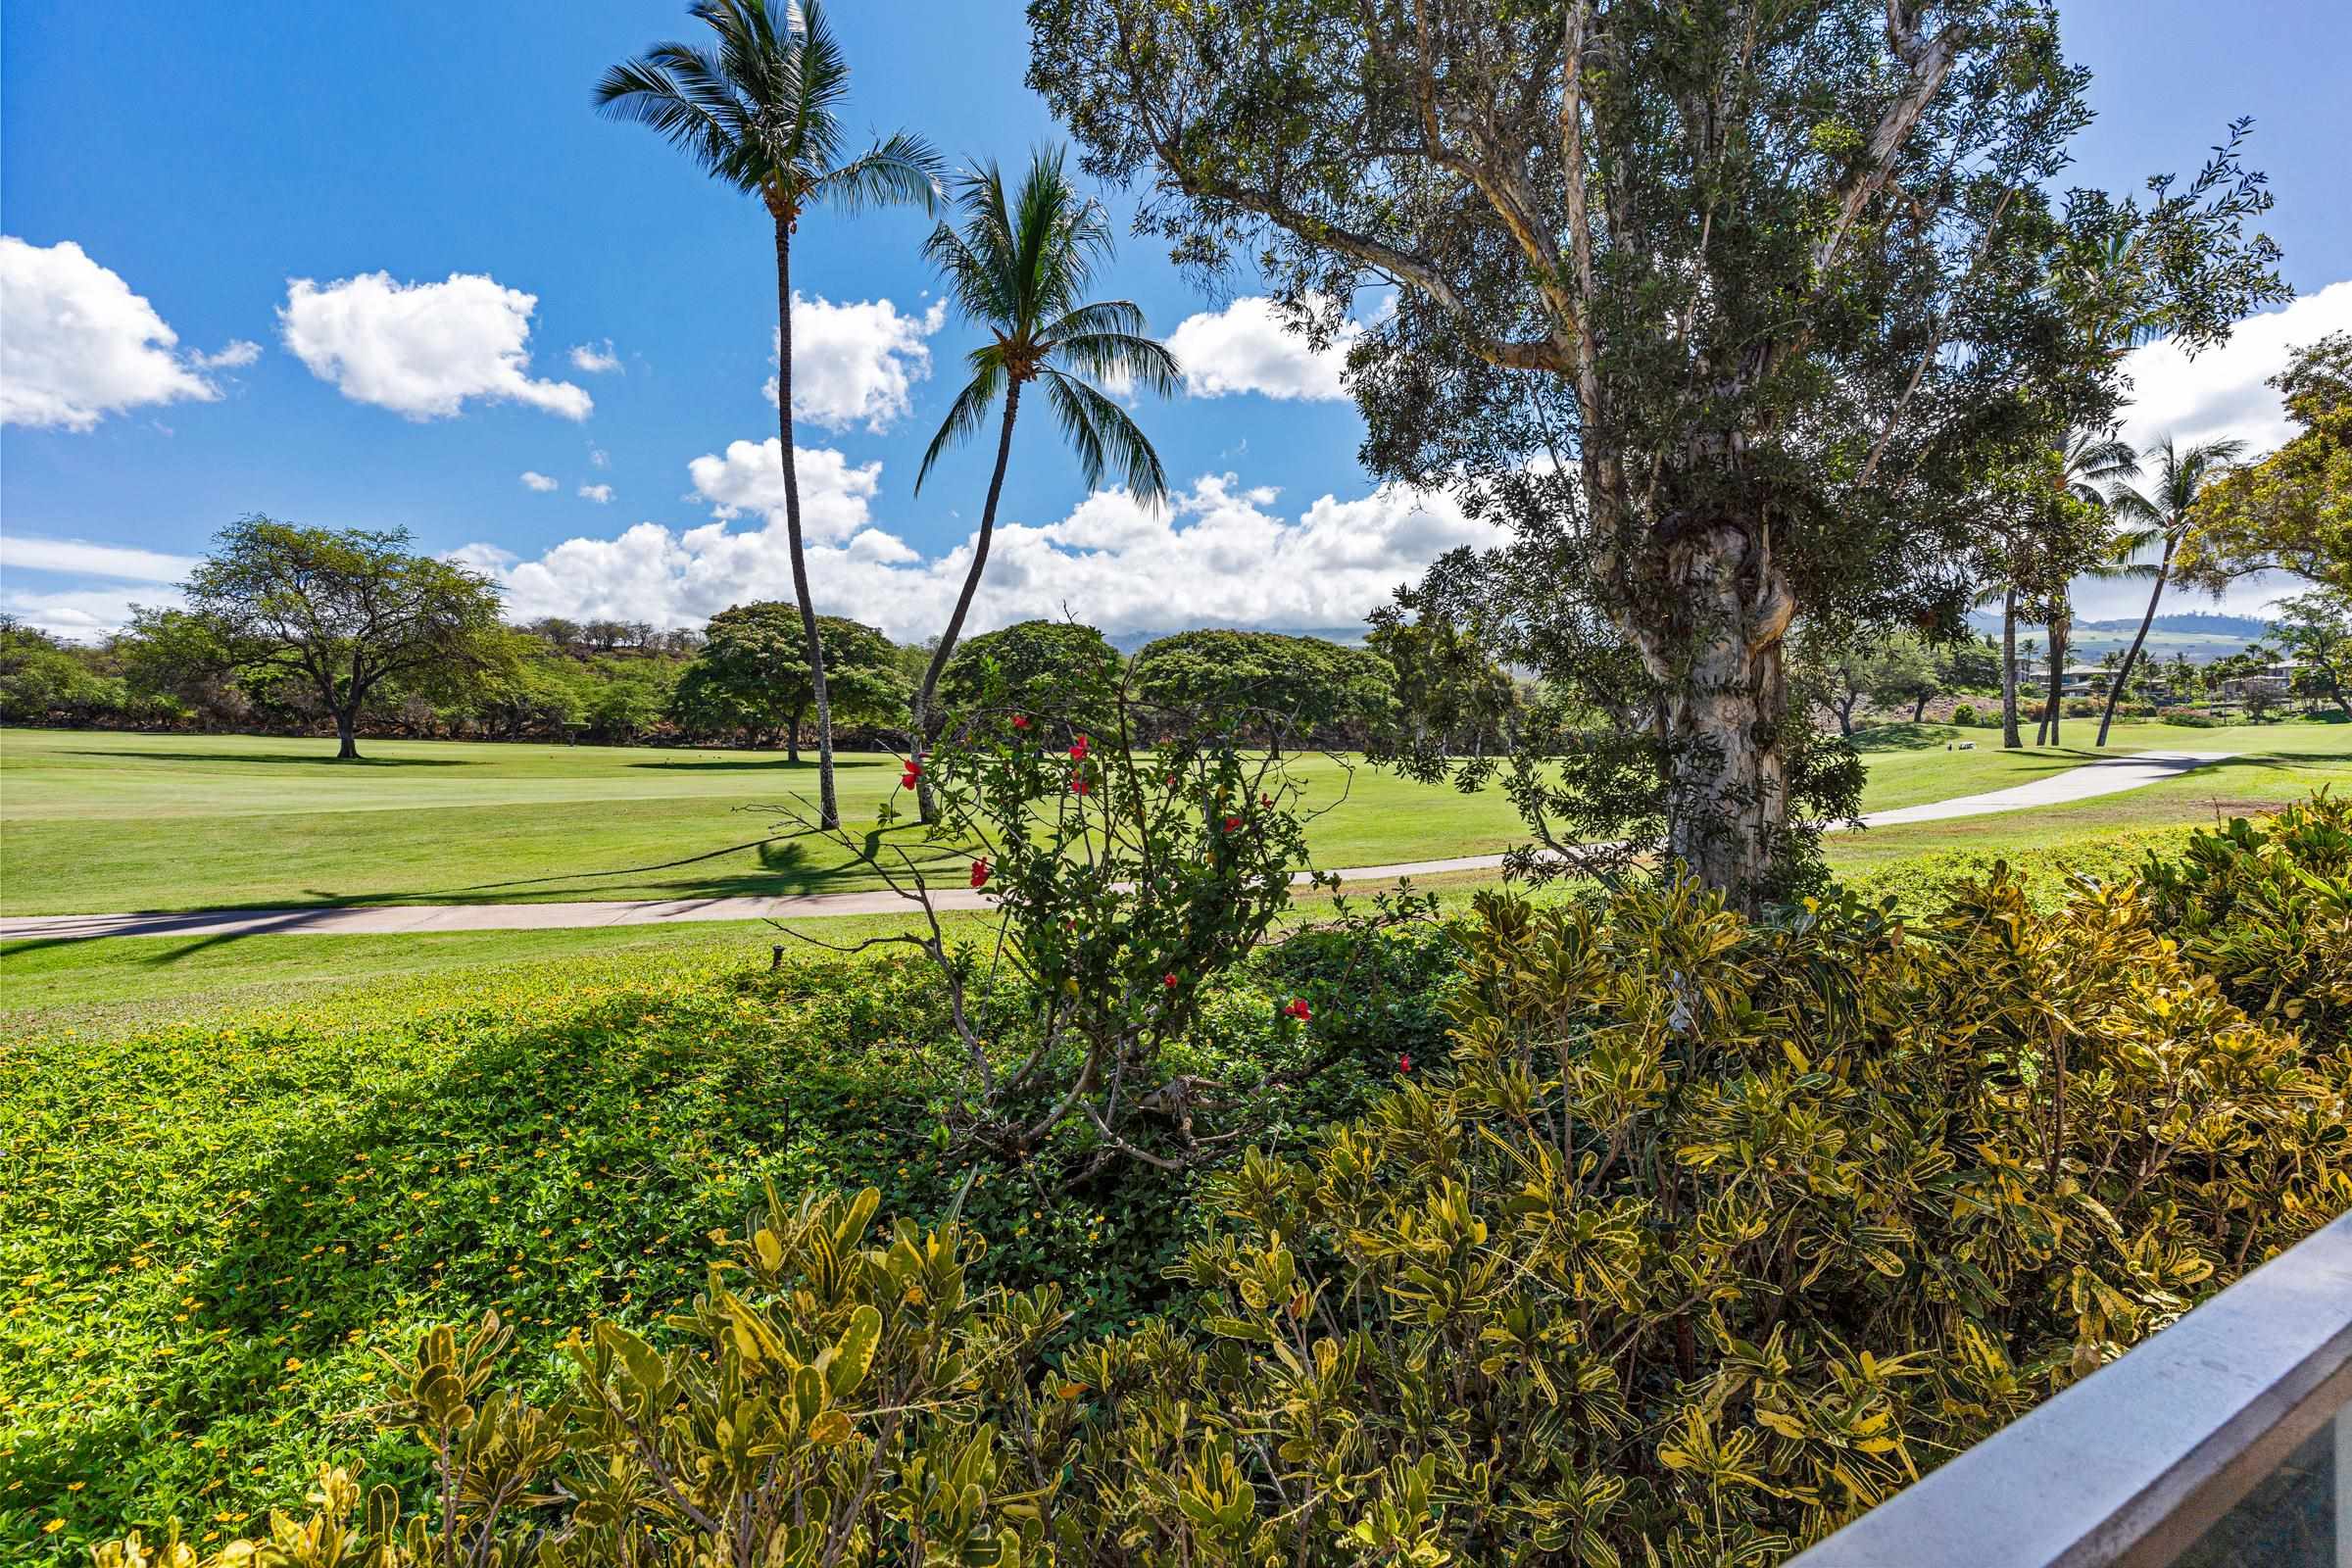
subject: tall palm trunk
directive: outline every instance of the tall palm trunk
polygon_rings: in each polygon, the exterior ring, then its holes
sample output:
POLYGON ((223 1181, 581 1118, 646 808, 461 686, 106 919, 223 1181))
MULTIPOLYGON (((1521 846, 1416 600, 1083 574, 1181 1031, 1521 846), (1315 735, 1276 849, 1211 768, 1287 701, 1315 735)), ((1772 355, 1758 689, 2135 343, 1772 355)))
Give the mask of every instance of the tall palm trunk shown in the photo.
MULTIPOLYGON (((938 683, 956 647, 986 565, 1008 458, 1022 386, 1021 379, 1012 378, 1007 381, 999 447, 986 499, 973 559, 950 619, 927 668, 913 707, 914 747, 918 752, 927 745, 929 720, 938 683)), ((918 809, 923 822, 934 823, 939 815, 931 775, 926 769, 917 775, 918 809)))
MULTIPOLYGON (((2067 607, 2061 603, 2048 623, 2050 662, 2045 709, 2046 744, 2056 746, 2062 744, 2061 733, 2063 677, 2072 619, 2067 607)), ((2038 731, 2036 745, 2045 744, 2038 731)))
POLYGON ((2003 611, 2002 741, 2004 749, 2023 749, 2018 712, 2017 621, 2017 592, 2013 582, 2005 591, 2003 611))
POLYGON ((2170 568, 2179 536, 2168 529, 2163 552, 2151 596, 2136 634, 2110 687, 2095 745, 2101 749, 2105 746, 2118 702, 2132 672, 2168 582, 2170 568))
POLYGON ((794 586, 805 632, 815 712, 818 755, 820 826, 829 829, 839 827, 829 701, 819 631, 806 566, 792 413, 792 346, 790 262, 791 218, 780 211, 774 215, 779 322, 778 412, 789 553, 794 586))

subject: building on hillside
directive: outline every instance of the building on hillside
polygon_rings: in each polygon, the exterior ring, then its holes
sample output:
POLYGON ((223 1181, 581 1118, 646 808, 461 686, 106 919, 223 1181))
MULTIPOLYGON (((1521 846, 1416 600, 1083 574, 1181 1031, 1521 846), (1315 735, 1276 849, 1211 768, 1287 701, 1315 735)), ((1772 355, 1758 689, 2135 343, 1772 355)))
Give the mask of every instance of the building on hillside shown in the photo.
POLYGON ((2292 689, 2298 662, 2285 660, 2271 664, 2256 672, 2224 680, 2216 690, 2220 701, 2241 703, 2255 695, 2283 699, 2292 689))

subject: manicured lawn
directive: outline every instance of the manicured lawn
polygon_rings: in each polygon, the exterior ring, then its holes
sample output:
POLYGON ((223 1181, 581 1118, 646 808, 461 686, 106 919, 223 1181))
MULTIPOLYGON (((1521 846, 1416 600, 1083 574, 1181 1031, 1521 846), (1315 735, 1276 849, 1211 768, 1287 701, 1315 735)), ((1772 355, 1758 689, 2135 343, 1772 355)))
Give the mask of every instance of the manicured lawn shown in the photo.
MULTIPOLYGON (((361 765, 334 763, 329 742, 261 737, 163 736, 10 729, 0 733, 0 912, 15 914, 359 903, 460 903, 667 898, 848 890, 877 885, 838 848, 811 838, 780 837, 781 806, 814 791, 814 765, 792 766, 775 754, 376 741, 361 765)), ((1502 850, 1521 836, 1515 813, 1497 792, 1469 796, 1317 756, 1296 762, 1309 808, 1331 808, 1309 835, 1323 864, 1356 865, 1502 850)), ((843 758, 839 775, 845 818, 919 855, 919 828, 870 826, 899 780, 895 759, 866 755, 843 758)))

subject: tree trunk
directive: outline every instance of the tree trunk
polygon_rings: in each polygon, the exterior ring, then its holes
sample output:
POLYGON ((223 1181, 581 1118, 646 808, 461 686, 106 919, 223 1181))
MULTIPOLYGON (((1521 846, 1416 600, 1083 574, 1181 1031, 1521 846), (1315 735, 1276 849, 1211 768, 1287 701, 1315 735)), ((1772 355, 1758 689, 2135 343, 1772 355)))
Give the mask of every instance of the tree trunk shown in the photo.
POLYGON ((2169 578, 2169 571, 2177 541, 2177 535, 2167 532, 2163 555, 2150 598, 2140 625, 2126 657, 2110 687, 2095 745, 2104 749, 2118 703, 2135 665, 2169 578))
MULTIPOLYGON (((972 560, 952 615, 927 667, 913 707, 913 748, 918 755, 928 744, 928 727, 937 685, 956 644, 987 563, 1023 383, 1017 378, 1007 381, 999 446, 972 560)), ((937 821, 937 803, 931 773, 925 768, 916 776, 919 818, 927 824, 937 821)))
POLYGON ((1842 737, 1850 738, 1853 732, 1851 713, 1858 699, 1853 695, 1847 695, 1838 700, 1836 706, 1842 737))
POLYGON ((2071 618, 2062 612, 2049 622, 2050 664, 2046 710, 2047 744, 2054 747, 2062 744, 2061 732, 2063 678, 2069 635, 2071 630, 2071 618))
POLYGON ((334 714, 338 741, 337 760, 361 760, 357 748, 355 731, 356 714, 349 710, 339 710, 334 714))
POLYGON ((799 742, 805 708, 797 705, 788 716, 784 730, 788 764, 797 764, 802 760, 799 742))
POLYGON ((2017 620, 2017 594, 2013 583, 2005 591, 2003 612, 2002 744, 2005 749, 2023 749, 2018 715, 2017 620))
POLYGON ((1912 722, 1916 724, 1923 720, 1925 708, 1931 699, 1930 695, 1924 693, 1917 696, 1915 700, 1912 722))
POLYGON ((1793 595, 1756 531, 1726 521, 1690 529, 1668 548, 1664 585, 1680 625, 1627 627, 1664 697, 1663 730, 1668 746, 1666 851, 1738 908, 1755 913, 1772 882, 1787 824, 1787 757, 1781 732, 1788 716, 1783 640, 1794 609, 1793 595))
POLYGON ((784 213, 775 213, 775 243, 779 321, 778 344, 778 416, 789 554, 794 585, 805 633, 816 721, 818 755, 820 828, 838 829, 840 818, 836 793, 829 701, 820 635, 806 565, 792 414, 792 338, 789 250, 791 221, 784 213))

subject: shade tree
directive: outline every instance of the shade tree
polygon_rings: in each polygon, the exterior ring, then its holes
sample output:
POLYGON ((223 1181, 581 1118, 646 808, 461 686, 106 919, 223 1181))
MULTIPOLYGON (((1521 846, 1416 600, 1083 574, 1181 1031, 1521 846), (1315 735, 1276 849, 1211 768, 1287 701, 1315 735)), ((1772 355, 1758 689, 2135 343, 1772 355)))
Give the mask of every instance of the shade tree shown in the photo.
MULTIPOLYGON (((1577 603, 1576 615, 1531 611, 1522 643, 1552 642, 1558 670, 1532 664, 1563 692, 1590 666, 1616 675, 1627 652, 1647 682, 1651 732, 1614 738, 1621 766, 1653 776, 1625 802, 1672 857, 1751 906, 1810 860, 1808 821, 1846 808, 1847 768, 1808 771, 1791 709, 1782 643, 1800 610, 1843 619, 1955 625, 1969 588, 1953 564, 1970 542, 1985 476, 2074 424, 2103 424, 2117 395, 2115 360, 2078 327, 2094 317, 2202 346, 2279 288, 2271 245, 2242 227, 2269 200, 2230 138, 2194 179, 2125 201, 2051 193, 2086 113, 2084 73, 2064 61, 2049 8, 1993 1, 1824 0, 1771 10, 1440 0, 1313 10, 1311 21, 1279 0, 1031 0, 1032 79, 1086 149, 1090 172, 1147 183, 1139 221, 1203 273, 1248 262, 1312 346, 1336 344, 1361 287, 1393 290, 1349 331, 1348 383, 1367 421, 1364 461, 1379 477, 1454 486, 1551 559, 1547 577, 1504 552, 1477 599, 1508 586, 1577 603), (2068 268, 2070 248, 2120 247, 2132 259, 2103 277, 2095 313, 2068 268), (1588 653, 1558 644, 1557 626, 1593 618, 1606 638, 1588 653)), ((1569 705, 1587 713, 1625 701, 1613 688, 1569 705)))
POLYGON ((495 586, 466 567, 413 551, 407 530, 315 529, 253 514, 223 530, 184 583, 184 610, 134 609, 130 636, 133 666, 150 688, 227 674, 252 687, 280 683, 297 691, 336 725, 339 760, 358 760, 357 731, 362 715, 395 693, 455 694, 466 680, 502 665, 511 655, 495 586))
POLYGON ((2271 379, 2299 433, 2263 460, 2221 476, 2201 492, 2193 509, 2177 572, 2184 582, 2217 595, 2234 581, 2261 571, 2283 571, 2317 587, 2352 593, 2352 332, 2335 332, 2294 352, 2286 368, 2271 379))
MULTIPOLYGON (((672 718, 691 733, 739 732, 757 744, 783 744, 789 762, 801 761, 800 741, 815 704, 816 679, 803 640, 797 607, 774 600, 733 606, 710 618, 703 647, 681 674, 667 705, 672 718)), ((839 716, 850 722, 892 724, 903 720, 907 690, 892 646, 878 629, 844 617, 823 616, 818 619, 825 666, 839 716)))
POLYGON ((1137 651, 1132 667, 1134 691, 1148 704, 1217 716, 1264 742, 1279 756, 1284 747, 1328 731, 1339 731, 1360 742, 1396 709, 1396 671, 1379 653, 1318 638, 1250 630, 1199 629, 1163 637, 1137 651))

